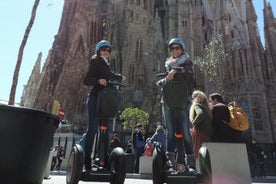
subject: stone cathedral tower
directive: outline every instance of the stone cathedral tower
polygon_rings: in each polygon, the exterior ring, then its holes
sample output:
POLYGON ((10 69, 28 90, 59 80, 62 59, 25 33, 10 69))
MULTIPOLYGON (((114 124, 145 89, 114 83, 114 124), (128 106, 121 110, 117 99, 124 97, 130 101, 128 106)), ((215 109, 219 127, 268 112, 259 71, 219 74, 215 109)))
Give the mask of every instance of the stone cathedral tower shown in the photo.
MULTIPOLYGON (((127 77, 127 86, 123 91, 124 100, 123 107, 137 106, 150 113, 150 122, 161 121, 159 100, 160 96, 159 89, 155 86, 156 74, 164 70, 164 62, 167 55, 167 44, 170 38, 179 37, 185 40, 188 52, 193 60, 197 55, 202 57, 205 46, 217 35, 222 35, 227 42, 236 43, 233 61, 228 67, 228 100, 236 99, 241 107, 245 109, 250 119, 250 135, 259 142, 266 143, 275 143, 276 119, 275 71, 276 65, 276 27, 275 18, 269 4, 264 0, 265 32, 266 43, 264 49, 261 43, 256 21, 257 17, 251 0, 130 0, 66 0, 64 6, 60 27, 51 51, 45 64, 36 95, 22 97, 26 101, 34 103, 27 106, 51 111, 53 100, 57 99, 65 110, 69 121, 76 123, 87 121, 85 103, 89 88, 81 84, 87 69, 87 62, 94 52, 96 43, 104 38, 112 43, 112 70, 122 73, 127 77)), ((195 75, 199 89, 205 86, 201 74, 197 70, 195 75)), ((205 92, 213 92, 206 85, 205 92)), ((27 85, 25 90, 29 90, 27 85)))

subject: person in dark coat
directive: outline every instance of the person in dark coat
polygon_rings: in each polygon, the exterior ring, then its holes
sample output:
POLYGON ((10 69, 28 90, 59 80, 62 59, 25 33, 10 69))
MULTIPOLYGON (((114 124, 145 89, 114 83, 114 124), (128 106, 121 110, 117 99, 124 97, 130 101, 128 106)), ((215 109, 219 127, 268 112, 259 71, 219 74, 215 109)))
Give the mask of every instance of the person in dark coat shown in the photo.
POLYGON ((59 149, 60 146, 59 145, 55 145, 55 146, 51 151, 53 156, 52 156, 51 171, 56 167, 57 159, 58 159, 57 156, 59 149))
POLYGON ((58 154, 57 152, 57 157, 58 163, 56 167, 57 170, 60 170, 63 159, 64 161, 65 152, 63 147, 62 145, 59 149, 58 154))
POLYGON ((88 71, 83 81, 84 85, 91 86, 92 88, 88 97, 87 105, 88 109, 89 120, 88 127, 86 134, 85 145, 85 159, 84 164, 86 170, 92 170, 91 161, 91 155, 93 144, 94 137, 97 131, 97 128, 100 122, 100 120, 96 112, 97 106, 97 101, 99 92, 107 85, 108 81, 113 79, 119 81, 127 79, 120 74, 116 74, 111 71, 110 62, 111 46, 110 41, 102 40, 96 44, 96 54, 92 56, 91 61, 90 59, 88 71))
POLYGON ((151 138, 151 142, 153 143, 157 142, 160 143, 164 150, 165 151, 167 146, 166 145, 166 135, 162 126, 160 124, 156 129, 156 130, 152 137, 151 138))
POLYGON ((144 152, 145 140, 143 135, 142 132, 143 125, 141 124, 137 124, 136 126, 136 130, 133 135, 133 145, 135 153, 134 171, 134 173, 138 173, 139 171, 139 160, 140 156, 142 156, 144 152))
POLYGON ((110 143, 109 147, 110 149, 110 153, 114 148, 118 147, 122 147, 121 141, 120 140, 117 134, 114 134, 111 142, 110 143))
POLYGON ((239 143, 244 142, 242 136, 241 131, 235 130, 228 125, 230 121, 230 112, 227 105, 224 104, 223 97, 218 93, 214 93, 210 95, 209 96, 209 101, 212 107, 213 120, 212 125, 213 123, 213 129, 212 142, 216 142, 239 143))
POLYGON ((189 109, 190 105, 190 101, 189 99, 195 87, 195 81, 193 77, 193 63, 190 58, 187 52, 187 48, 185 42, 179 38, 172 38, 168 44, 168 49, 170 57, 166 59, 165 64, 167 75, 166 77, 158 81, 156 85, 160 86, 163 94, 161 101, 162 105, 162 114, 164 118, 164 124, 167 130, 167 138, 166 155, 168 162, 169 172, 183 172, 185 171, 194 172, 195 164, 195 159, 193 149, 192 138, 190 132, 189 109), (183 89, 181 93, 182 99, 175 99, 175 94, 166 95, 164 91, 165 91, 167 84, 173 84, 172 80, 173 81, 186 81, 183 89), (170 107, 170 101, 181 101, 183 106, 187 106, 185 108, 181 108, 173 106, 170 107))

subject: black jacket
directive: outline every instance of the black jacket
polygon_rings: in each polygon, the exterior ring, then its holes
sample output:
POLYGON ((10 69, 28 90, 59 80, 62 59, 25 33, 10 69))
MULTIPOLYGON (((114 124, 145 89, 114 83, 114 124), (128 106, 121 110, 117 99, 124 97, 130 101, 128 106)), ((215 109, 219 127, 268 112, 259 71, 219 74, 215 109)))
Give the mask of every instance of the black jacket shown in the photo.
POLYGON ((141 131, 136 130, 134 134, 133 135, 133 146, 135 149, 138 148, 144 147, 145 143, 145 141, 143 135, 141 131))
POLYGON ((105 87, 101 85, 99 83, 99 79, 106 79, 108 83, 109 80, 114 80, 121 81, 122 77, 120 74, 116 74, 111 71, 110 65, 107 64, 102 57, 97 57, 95 54, 90 61, 89 64, 89 68, 87 73, 84 79, 83 84, 89 86, 93 86, 92 91, 91 89, 90 95, 95 95, 99 93, 99 91, 103 89, 105 87))
POLYGON ((212 109, 213 117, 213 132, 212 141, 217 142, 222 142, 239 143, 244 142, 242 136, 242 132, 234 129, 228 125, 226 124, 230 122, 230 112, 228 108, 225 104, 219 103, 215 105, 214 105, 212 109))

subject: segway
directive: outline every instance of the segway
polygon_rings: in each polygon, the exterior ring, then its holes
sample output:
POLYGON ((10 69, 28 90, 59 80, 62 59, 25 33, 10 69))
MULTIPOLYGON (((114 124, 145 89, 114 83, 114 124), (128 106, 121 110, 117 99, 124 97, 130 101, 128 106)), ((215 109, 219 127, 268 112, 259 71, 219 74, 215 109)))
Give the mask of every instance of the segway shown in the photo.
POLYGON ((108 147, 109 137, 107 132, 109 119, 115 116, 119 109, 120 98, 120 94, 119 87, 124 85, 120 83, 115 81, 109 81, 107 86, 99 92, 97 107, 97 113, 102 117, 99 125, 97 135, 96 133, 93 146, 92 157, 92 171, 83 171, 84 159, 84 150, 81 145, 75 144, 73 147, 69 157, 68 162, 66 180, 67 184, 78 184, 79 181, 91 181, 106 182, 110 182, 110 184, 123 184, 125 180, 126 174, 125 154, 123 149, 119 147, 113 149, 109 155, 108 151, 108 147))
MULTIPOLYGON (((183 171, 185 172, 168 172, 168 166, 165 151, 158 143, 154 148, 153 155, 152 171, 153 177, 153 184, 161 184, 165 183, 172 184, 184 183, 191 184, 199 183, 199 179, 200 179, 199 175, 195 172, 183 171)), ((169 109, 185 109, 188 94, 184 93, 191 93, 189 86, 191 81, 185 78, 186 73, 176 73, 173 80, 169 81, 165 79, 159 80, 160 84, 162 87, 162 91, 163 99, 165 103, 169 109)), ((167 75, 167 73, 162 73, 157 75, 159 77, 163 77, 167 75)))

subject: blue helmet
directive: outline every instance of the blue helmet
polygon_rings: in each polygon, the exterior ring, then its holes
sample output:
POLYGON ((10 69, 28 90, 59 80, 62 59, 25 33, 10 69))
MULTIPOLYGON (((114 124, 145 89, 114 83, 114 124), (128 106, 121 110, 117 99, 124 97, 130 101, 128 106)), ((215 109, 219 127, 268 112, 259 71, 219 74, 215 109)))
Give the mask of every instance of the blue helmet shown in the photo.
POLYGON ((172 44, 178 44, 182 46, 183 50, 185 50, 185 45, 184 41, 179 38, 172 38, 169 42, 168 46, 170 47, 172 44))
POLYGON ((102 40, 96 44, 96 52, 98 52, 99 51, 101 47, 108 47, 112 48, 110 42, 105 40, 102 40))

